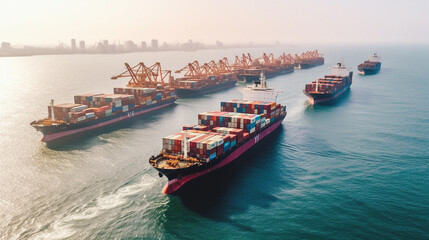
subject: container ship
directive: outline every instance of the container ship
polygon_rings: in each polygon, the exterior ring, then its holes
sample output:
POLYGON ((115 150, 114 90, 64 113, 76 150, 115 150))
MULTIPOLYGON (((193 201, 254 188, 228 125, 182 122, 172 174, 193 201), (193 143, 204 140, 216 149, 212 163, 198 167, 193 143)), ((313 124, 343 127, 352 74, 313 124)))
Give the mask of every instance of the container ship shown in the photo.
POLYGON ((274 100, 279 92, 266 87, 265 78, 262 78, 261 81, 243 92, 245 98, 253 99, 264 94, 264 98, 272 101, 236 100, 221 102, 221 111, 206 112, 198 114, 198 125, 189 125, 183 126, 183 131, 171 135, 163 138, 163 148, 161 152, 158 156, 152 156, 149 160, 150 165, 158 171, 160 177, 165 176, 168 178, 168 183, 162 191, 166 194, 170 194, 174 193, 178 190, 186 183, 194 179, 216 170, 232 162, 252 147, 279 127, 286 116, 286 107, 276 103, 274 100))
POLYGON ((224 63, 222 59, 217 63, 213 61, 206 63, 201 66, 197 61, 190 63, 187 66, 175 72, 178 73, 185 72, 183 77, 174 80, 174 86, 179 97, 188 97, 217 91, 223 89, 234 87, 237 82, 236 74, 226 65, 224 63))
POLYGON ((332 101, 348 90, 349 90, 352 83, 353 72, 346 68, 343 61, 335 66, 331 67, 331 74, 312 82, 311 84, 306 84, 303 92, 309 99, 310 104, 314 104, 332 101))
POLYGON ((48 108, 48 117, 43 119, 31 122, 30 125, 43 133, 42 142, 49 142, 61 139, 65 137, 85 132, 103 127, 129 119, 173 104, 177 98, 174 88, 170 87, 163 81, 165 76, 169 76, 170 72, 164 73, 161 69, 158 62, 150 67, 147 67, 142 63, 132 68, 127 64, 127 74, 123 73, 117 76, 113 77, 115 79, 119 77, 131 76, 131 80, 126 87, 122 87, 114 88, 114 94, 91 93, 74 96, 74 103, 67 103, 55 104, 51 99, 51 104, 48 108), (144 68, 148 69, 143 75, 144 68), (151 82, 147 83, 149 76, 151 82), (162 79, 159 83, 157 78, 162 79), (154 86, 152 87, 142 87, 144 86, 154 86))
POLYGON ((299 57, 296 53, 295 56, 295 67, 299 68, 300 69, 306 69, 321 65, 325 64, 324 63, 324 59, 323 55, 318 52, 318 50, 314 50, 316 51, 308 51, 304 53, 302 53, 299 57))
POLYGON ((369 59, 358 65, 358 68, 359 74, 364 75, 371 75, 375 74, 379 72, 381 67, 381 57, 379 57, 375 52, 373 55, 369 57, 369 59))
POLYGON ((285 74, 290 73, 294 71, 294 60, 291 56, 284 53, 279 58, 275 58, 272 53, 268 55, 265 52, 262 57, 258 58, 254 58, 248 53, 247 55, 243 54, 241 58, 236 55, 235 61, 233 65, 234 70, 237 74, 237 78, 242 81, 252 82, 258 80, 261 73, 263 73, 267 78, 271 78, 276 76, 285 74))

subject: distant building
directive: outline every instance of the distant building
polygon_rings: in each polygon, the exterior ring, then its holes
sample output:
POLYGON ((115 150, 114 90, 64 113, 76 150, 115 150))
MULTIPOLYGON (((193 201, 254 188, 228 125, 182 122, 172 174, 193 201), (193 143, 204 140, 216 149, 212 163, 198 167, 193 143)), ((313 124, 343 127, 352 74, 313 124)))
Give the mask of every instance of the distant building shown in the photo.
POLYGON ((126 41, 125 44, 125 49, 128 50, 136 50, 137 48, 137 46, 133 41, 129 40, 130 41, 126 41))
POLYGON ((79 42, 80 50, 85 50, 85 41, 81 41, 79 42))
POLYGON ((146 41, 142 41, 141 43, 141 47, 142 49, 146 49, 147 48, 147 44, 146 41))
POLYGON ((154 49, 158 49, 158 40, 156 39, 152 39, 151 42, 151 48, 154 49))
POLYGON ((71 39, 71 47, 72 51, 76 51, 76 40, 75 39, 71 39))
POLYGON ((108 40, 104 40, 103 43, 104 47, 107 49, 109 47, 109 43, 108 40))
POLYGON ((216 41, 216 47, 218 48, 222 48, 223 47, 223 43, 219 41, 216 41))
POLYGON ((107 50, 110 52, 115 52, 117 50, 117 46, 115 44, 111 44, 109 45, 107 50))
POLYGON ((8 50, 12 49, 10 42, 2 42, 1 45, 1 49, 4 50, 8 50))

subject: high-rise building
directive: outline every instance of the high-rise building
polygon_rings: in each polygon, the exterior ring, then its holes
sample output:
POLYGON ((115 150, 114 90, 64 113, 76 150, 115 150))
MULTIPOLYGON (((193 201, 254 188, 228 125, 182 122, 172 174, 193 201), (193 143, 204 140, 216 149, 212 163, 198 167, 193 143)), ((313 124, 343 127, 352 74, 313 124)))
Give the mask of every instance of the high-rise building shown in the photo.
POLYGON ((158 40, 156 39, 152 39, 151 42, 151 48, 154 49, 158 49, 158 40))
POLYGON ((104 40, 103 43, 104 47, 107 49, 109 47, 109 43, 108 40, 104 40))
POLYGON ((80 50, 85 50, 85 40, 84 42, 83 40, 79 42, 80 50))
POLYGON ((71 47, 72 51, 75 51, 76 49, 76 40, 75 39, 71 39, 71 47))
POLYGON ((2 42, 1 45, 1 49, 4 50, 10 50, 12 48, 10 42, 2 42))
POLYGON ((142 49, 146 49, 147 47, 146 41, 142 41, 141 43, 141 47, 142 49))
POLYGON ((125 49, 128 50, 136 50, 137 48, 137 46, 133 41, 129 40, 130 41, 126 41, 125 44, 125 49))

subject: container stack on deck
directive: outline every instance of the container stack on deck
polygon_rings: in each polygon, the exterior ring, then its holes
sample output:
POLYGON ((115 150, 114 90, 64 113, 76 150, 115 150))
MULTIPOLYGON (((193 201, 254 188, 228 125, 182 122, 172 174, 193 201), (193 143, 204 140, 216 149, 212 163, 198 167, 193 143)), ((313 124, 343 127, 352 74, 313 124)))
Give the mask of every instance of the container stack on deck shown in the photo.
POLYGON ((210 130, 216 127, 226 127, 242 129, 248 133, 252 133, 260 130, 261 126, 261 121, 265 127, 265 117, 261 117, 261 115, 241 113, 229 112, 213 111, 211 112, 207 112, 198 114, 198 118, 199 124, 208 126, 210 130))
POLYGON ((358 70, 359 68, 375 70, 379 68, 380 68, 381 64, 380 62, 373 62, 369 60, 365 60, 364 63, 362 63, 358 65, 358 70))
POLYGON ((196 90, 204 88, 211 87, 218 85, 225 82, 236 81, 235 75, 231 74, 221 74, 197 76, 192 76, 190 79, 189 77, 177 78, 175 81, 175 87, 178 89, 185 89, 196 90))
POLYGON ((300 56, 296 55, 295 54, 296 66, 299 67, 304 68, 308 68, 324 64, 324 57, 320 54, 319 54, 317 50, 313 51, 308 51, 304 53, 303 52, 300 56))
MULTIPOLYGON (((74 96, 74 104, 70 103, 59 104, 53 105, 54 120, 72 123, 78 123, 106 117, 134 110, 135 109, 149 106, 157 103, 161 101, 171 100, 176 98, 174 89, 157 90, 156 88, 123 87, 125 88, 114 88, 114 94, 96 94, 92 93, 74 96)), ((49 118, 52 118, 51 110, 51 106, 48 106, 49 118)))
POLYGON ((268 125, 286 111, 285 107, 273 102, 258 102, 234 100, 227 102, 221 102, 221 108, 225 111, 213 111, 198 114, 198 121, 199 125, 187 125, 183 126, 183 131, 163 138, 163 151, 168 154, 183 156, 185 131, 187 133, 188 151, 188 156, 210 161, 249 138, 253 133, 257 133, 268 125))
POLYGON ((272 102, 250 101, 236 100, 232 100, 227 102, 221 102, 221 110, 224 111, 232 112, 245 113, 258 114, 266 118, 266 122, 268 123, 275 120, 281 113, 286 111, 286 107, 276 103, 272 102))
POLYGON ((155 88, 149 88, 129 87, 125 87, 123 88, 114 88, 114 93, 117 94, 129 94, 134 96, 136 100, 136 104, 137 104, 143 107, 144 106, 148 106, 152 104, 155 104, 160 101, 170 100, 175 98, 175 93, 173 88, 166 88, 163 90, 158 90, 155 88))
POLYGON ((347 83, 345 80, 344 82, 342 77, 341 77, 330 75, 326 75, 325 78, 321 78, 317 80, 319 81, 314 81, 310 84, 306 84, 305 87, 305 91, 308 92, 318 92, 320 93, 325 92, 335 92, 344 87, 347 83))
MULTIPOLYGON (((187 143, 187 147, 190 157, 203 158, 207 158, 211 160, 215 158, 219 155, 228 150, 237 143, 235 135, 229 134, 225 134, 223 135, 215 132, 211 132, 187 130, 187 135, 188 138, 187 143)), ((183 154, 183 148, 185 131, 180 132, 163 138, 163 150, 171 154, 183 154)))

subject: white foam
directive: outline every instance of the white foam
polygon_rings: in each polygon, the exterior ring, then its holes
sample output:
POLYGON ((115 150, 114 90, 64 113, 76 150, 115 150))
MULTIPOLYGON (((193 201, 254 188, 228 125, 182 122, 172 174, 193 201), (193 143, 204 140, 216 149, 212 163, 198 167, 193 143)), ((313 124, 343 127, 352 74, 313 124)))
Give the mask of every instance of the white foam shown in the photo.
POLYGON ((52 225, 48 229, 41 233, 40 233, 30 239, 62 239, 67 238, 75 234, 76 232, 73 228, 75 222, 78 221, 90 219, 95 218, 103 212, 109 209, 115 208, 126 203, 128 199, 127 197, 138 193, 146 189, 150 186, 155 183, 156 179, 143 176, 140 182, 136 184, 120 188, 115 192, 111 194, 104 196, 95 199, 96 205, 88 208, 87 208, 80 212, 67 215, 61 219, 54 221, 52 225))

